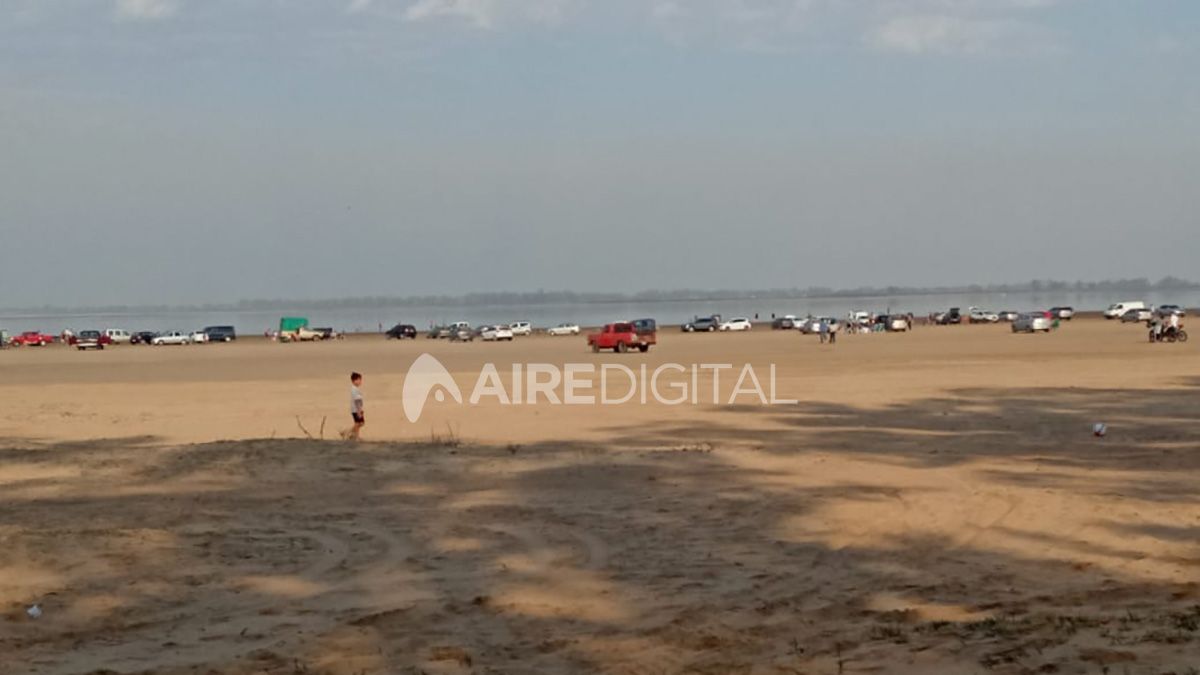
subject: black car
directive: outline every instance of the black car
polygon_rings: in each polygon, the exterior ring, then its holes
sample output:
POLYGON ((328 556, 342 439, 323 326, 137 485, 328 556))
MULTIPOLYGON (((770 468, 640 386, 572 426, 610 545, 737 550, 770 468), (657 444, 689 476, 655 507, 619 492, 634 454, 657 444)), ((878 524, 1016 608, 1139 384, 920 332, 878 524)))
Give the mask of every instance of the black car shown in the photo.
POLYGON ((695 319, 691 322, 682 325, 681 330, 685 332, 713 332, 718 330, 720 322, 719 317, 713 316, 711 317, 700 317, 695 319))
POLYGON ((202 332, 206 335, 211 342, 230 342, 236 340, 236 332, 233 326, 211 326, 204 328, 202 332))
POLYGON ((796 320, 791 317, 780 317, 774 319, 772 323, 772 329, 781 330, 792 329, 796 327, 796 320))
POLYGON ((156 332, 150 331, 140 331, 132 334, 130 341, 131 344, 141 344, 150 345, 154 337, 160 335, 156 332))
POLYGON ((416 339, 418 332, 414 325, 401 324, 397 324, 387 331, 385 335, 387 339, 416 339))

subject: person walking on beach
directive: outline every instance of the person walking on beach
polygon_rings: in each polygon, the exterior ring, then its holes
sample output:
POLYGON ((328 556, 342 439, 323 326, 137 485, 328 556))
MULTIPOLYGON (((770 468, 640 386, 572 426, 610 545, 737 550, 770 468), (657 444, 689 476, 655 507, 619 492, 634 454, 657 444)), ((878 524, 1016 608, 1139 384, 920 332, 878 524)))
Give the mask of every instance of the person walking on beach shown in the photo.
POLYGON ((829 333, 829 326, 828 322, 822 319, 819 323, 818 329, 820 340, 822 344, 826 343, 829 333))
POLYGON ((365 423, 365 412, 363 395, 360 389, 363 380, 363 376, 357 372, 352 372, 351 377, 350 400, 350 405, 353 422, 353 426, 343 434, 345 440, 359 441, 360 432, 365 423))

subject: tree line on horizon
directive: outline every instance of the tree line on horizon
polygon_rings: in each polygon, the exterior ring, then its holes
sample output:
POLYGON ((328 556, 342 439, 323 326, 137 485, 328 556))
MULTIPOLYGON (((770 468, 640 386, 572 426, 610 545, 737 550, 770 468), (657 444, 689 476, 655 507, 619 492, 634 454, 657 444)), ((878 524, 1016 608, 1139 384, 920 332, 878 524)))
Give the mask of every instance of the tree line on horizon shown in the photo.
POLYGON ((955 294, 1100 292, 1142 292, 1156 290, 1183 290, 1200 288, 1200 283, 1168 275, 1157 281, 1141 278, 1089 281, 1034 280, 1016 283, 921 287, 909 286, 864 286, 842 289, 820 286, 749 290, 741 289, 652 289, 631 293, 606 292, 552 291, 540 290, 528 292, 511 291, 479 292, 451 295, 370 296, 326 299, 249 299, 231 303, 211 303, 195 305, 117 305, 71 308, 49 305, 15 308, 10 311, 57 313, 90 311, 96 312, 243 311, 289 309, 324 309, 352 307, 522 305, 735 300, 819 298, 839 298, 955 294))

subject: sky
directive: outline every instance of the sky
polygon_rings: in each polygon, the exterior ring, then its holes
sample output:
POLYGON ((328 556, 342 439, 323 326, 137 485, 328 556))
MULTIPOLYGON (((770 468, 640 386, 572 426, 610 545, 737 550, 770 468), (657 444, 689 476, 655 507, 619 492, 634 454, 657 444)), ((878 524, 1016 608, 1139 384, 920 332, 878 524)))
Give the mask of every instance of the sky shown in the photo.
POLYGON ((629 292, 646 289, 900 286, 1172 276, 1200 279, 1200 1, 1171 0, 0 0, 0 307, 163 304, 550 289, 629 292))

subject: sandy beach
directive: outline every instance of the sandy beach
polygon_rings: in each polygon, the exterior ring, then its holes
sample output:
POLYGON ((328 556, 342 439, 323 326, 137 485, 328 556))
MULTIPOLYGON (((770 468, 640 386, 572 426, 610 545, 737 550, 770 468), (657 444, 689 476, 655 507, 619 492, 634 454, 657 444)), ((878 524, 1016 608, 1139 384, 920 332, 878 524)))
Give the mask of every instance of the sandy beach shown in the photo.
POLYGON ((790 331, 689 335, 665 329, 649 354, 592 354, 581 337, 518 339, 511 343, 386 342, 379 335, 313 344, 276 344, 259 339, 182 347, 116 347, 88 354, 57 346, 0 351, 0 673, 312 674, 457 673, 1186 673, 1200 666, 1200 357, 1194 344, 1147 344, 1142 326, 1079 318, 1049 335, 1013 335, 1006 325, 919 327, 912 333, 844 336, 832 347, 790 331), (776 394, 795 403, 763 406, 746 397, 720 404, 522 405, 430 403, 416 424, 402 413, 402 384, 409 365, 423 352, 436 357, 465 391, 488 362, 505 375, 518 363, 643 365, 749 363, 762 375, 774 365, 776 394), (361 445, 336 440, 349 421, 347 392, 350 370, 363 372, 368 419, 361 445), (1096 422, 1108 424, 1107 437, 1092 436, 1096 422))

